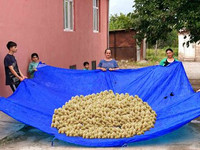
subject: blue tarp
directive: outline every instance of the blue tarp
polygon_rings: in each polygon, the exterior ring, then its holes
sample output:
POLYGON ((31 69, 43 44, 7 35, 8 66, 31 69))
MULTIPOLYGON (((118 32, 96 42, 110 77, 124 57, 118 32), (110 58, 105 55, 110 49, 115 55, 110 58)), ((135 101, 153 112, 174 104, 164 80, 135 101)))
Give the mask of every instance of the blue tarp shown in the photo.
POLYGON ((99 70, 88 71, 82 70, 73 70, 58 68, 46 65, 39 66, 34 79, 27 79, 22 82, 14 94, 7 98, 0 97, 0 110, 19 121, 37 128, 49 134, 53 135, 58 139, 72 143, 85 146, 102 147, 106 147, 121 146, 133 142, 151 139, 168 133, 179 128, 200 115, 200 94, 194 92, 188 80, 183 66, 181 62, 176 62, 167 67, 159 66, 154 66, 137 69, 129 69, 113 71, 112 72, 108 71, 104 72, 99 70), (86 139, 79 137, 68 137, 63 134, 58 134, 57 128, 51 128, 52 115, 53 115, 55 109, 60 107, 73 96, 78 95, 86 95, 112 89, 111 90, 118 93, 128 93, 132 95, 137 95, 150 105, 157 114, 157 120, 154 127, 148 131, 143 135, 135 136, 130 138, 112 139, 86 139))

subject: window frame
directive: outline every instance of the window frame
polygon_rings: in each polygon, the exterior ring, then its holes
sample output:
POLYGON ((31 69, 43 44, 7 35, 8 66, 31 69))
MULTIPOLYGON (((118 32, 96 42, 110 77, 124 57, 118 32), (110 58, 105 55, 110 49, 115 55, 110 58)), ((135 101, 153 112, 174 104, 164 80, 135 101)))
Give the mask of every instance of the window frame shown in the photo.
POLYGON ((96 70, 96 60, 95 60, 91 62, 92 68, 92 70, 96 70))
POLYGON ((69 66, 69 69, 75 69, 76 71, 77 66, 76 68, 76 64, 74 65, 69 66))
POLYGON ((65 0, 63 1, 64 3, 64 31, 66 31, 73 32, 74 30, 74 0, 65 0), (72 3, 72 7, 70 7, 70 3, 72 3), (67 5, 68 7, 66 7, 66 3, 67 5), (67 8, 67 10, 65 9, 67 8), (67 20, 67 24, 66 22, 67 20))
POLYGON ((100 31, 100 0, 93 0, 93 32, 95 33, 99 33, 100 31), (97 13, 98 14, 95 14, 95 10, 97 13), (98 18, 95 18, 96 17, 98 18))

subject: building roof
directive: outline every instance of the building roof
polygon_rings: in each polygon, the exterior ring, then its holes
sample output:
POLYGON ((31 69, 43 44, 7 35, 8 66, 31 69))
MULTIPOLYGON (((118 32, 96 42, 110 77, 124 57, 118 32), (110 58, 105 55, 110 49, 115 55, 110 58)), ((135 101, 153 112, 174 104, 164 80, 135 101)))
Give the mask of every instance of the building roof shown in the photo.
POLYGON ((111 30, 108 32, 121 32, 124 31, 122 32, 126 31, 128 32, 129 31, 135 31, 135 29, 117 29, 115 30, 111 30))

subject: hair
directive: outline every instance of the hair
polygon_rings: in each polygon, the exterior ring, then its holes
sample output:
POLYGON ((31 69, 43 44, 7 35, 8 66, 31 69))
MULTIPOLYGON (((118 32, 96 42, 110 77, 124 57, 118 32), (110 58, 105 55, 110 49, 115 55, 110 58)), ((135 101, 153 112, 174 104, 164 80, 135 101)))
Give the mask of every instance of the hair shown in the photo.
POLYGON ((112 53, 111 49, 107 48, 107 49, 106 48, 104 53, 106 54, 107 50, 109 50, 111 51, 111 55, 112 53))
POLYGON ((173 51, 171 48, 169 48, 167 49, 166 50, 166 54, 167 52, 168 51, 174 52, 173 51))
POLYGON ((84 66, 89 65, 89 62, 84 62, 83 64, 84 66))
POLYGON ((31 55, 31 59, 32 58, 36 56, 38 59, 39 57, 37 53, 32 53, 31 55))
POLYGON ((15 46, 17 46, 17 44, 15 42, 11 41, 9 41, 6 46, 7 46, 8 50, 11 50, 9 49, 15 46))

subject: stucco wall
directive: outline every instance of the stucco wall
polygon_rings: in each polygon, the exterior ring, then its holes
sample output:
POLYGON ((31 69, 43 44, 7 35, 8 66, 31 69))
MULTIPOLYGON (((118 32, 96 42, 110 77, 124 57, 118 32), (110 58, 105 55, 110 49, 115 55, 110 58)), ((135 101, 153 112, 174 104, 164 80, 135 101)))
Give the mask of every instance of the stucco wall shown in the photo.
POLYGON ((188 33, 186 33, 182 32, 184 33, 179 33, 178 38, 179 42, 178 53, 178 59, 182 61, 194 61, 196 56, 195 55, 195 45, 194 43, 190 43, 188 47, 187 44, 186 44, 189 39, 188 33), (184 37, 187 36, 186 38, 184 37))
POLYGON ((41 60, 47 64, 59 67, 67 68, 71 65, 76 64, 78 69, 82 69, 82 64, 85 60, 90 62, 96 60, 98 65, 99 60, 104 57, 104 51, 107 46, 107 28, 108 0, 100 0, 100 33, 93 33, 93 7, 92 0, 75 0, 74 6, 75 24, 75 31, 71 32, 65 32, 63 26, 63 0, 0 0, 0 51, 1 49, 0 56, 0 96, 7 96, 11 94, 11 91, 9 87, 5 85, 5 80, 3 60, 8 51, 6 47, 7 42, 12 40, 18 43, 18 51, 15 55, 19 66, 24 74, 26 74, 28 65, 30 61, 30 57, 31 53, 36 52, 39 54, 41 60))
POLYGON ((200 62, 200 41, 196 43, 195 48, 195 52, 196 58, 195 56, 195 61, 200 62))

